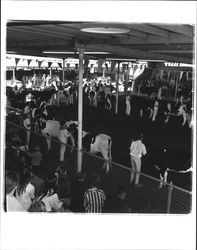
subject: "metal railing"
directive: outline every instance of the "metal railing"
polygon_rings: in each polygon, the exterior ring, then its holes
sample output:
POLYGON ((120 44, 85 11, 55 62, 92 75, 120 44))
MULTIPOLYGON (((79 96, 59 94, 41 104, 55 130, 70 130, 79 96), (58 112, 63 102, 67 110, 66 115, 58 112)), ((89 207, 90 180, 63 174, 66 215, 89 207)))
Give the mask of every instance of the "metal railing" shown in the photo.
MULTIPOLYGON (((192 192, 183 189, 168 183, 162 182, 161 180, 140 172, 140 182, 144 186, 136 188, 136 187, 129 184, 130 179, 130 175, 133 170, 130 168, 114 162, 110 162, 111 167, 108 175, 103 168, 104 159, 102 157, 82 151, 83 158, 82 163, 82 170, 86 171, 88 175, 94 172, 101 176, 101 187, 105 192, 107 196, 115 193, 119 185, 126 185, 128 190, 127 199, 133 213, 163 213, 186 214, 191 212, 192 196, 192 192)), ((60 143, 57 139, 51 138, 51 148, 49 152, 47 150, 46 137, 32 131, 30 141, 30 147, 37 145, 40 145, 43 156, 42 168, 40 172, 40 177, 44 179, 54 171, 60 162, 59 163, 60 143)), ((70 154, 70 147, 68 143, 65 155, 65 163, 68 167, 68 171, 71 179, 75 177, 77 173, 77 148, 70 154)), ((11 121, 7 120, 6 123, 6 133, 12 130, 18 131, 18 132, 24 141, 25 134, 25 130, 22 126, 11 121)))

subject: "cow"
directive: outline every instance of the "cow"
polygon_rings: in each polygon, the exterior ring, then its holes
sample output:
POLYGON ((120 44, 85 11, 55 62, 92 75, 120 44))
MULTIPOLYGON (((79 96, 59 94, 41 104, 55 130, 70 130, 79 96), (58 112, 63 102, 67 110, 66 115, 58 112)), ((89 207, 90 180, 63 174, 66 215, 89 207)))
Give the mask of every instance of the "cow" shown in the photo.
POLYGON ((186 155, 179 154, 179 161, 174 161, 173 156, 174 152, 170 152, 169 150, 165 149, 160 149, 157 153, 157 159, 153 159, 155 160, 154 166, 158 171, 160 178, 161 182, 160 183, 159 188, 162 188, 165 183, 169 183, 176 184, 178 183, 178 186, 182 186, 183 187, 187 186, 187 187, 191 184, 192 166, 191 159, 190 155, 186 154, 186 155))
MULTIPOLYGON (((110 136, 105 134, 100 133, 98 134, 89 133, 83 130, 82 135, 82 142, 83 150, 88 152, 94 154, 100 153, 105 160, 103 164, 103 168, 105 168, 107 174, 109 172, 110 164, 111 159, 112 161, 111 150, 112 140, 110 136)), ((50 137, 58 138, 59 140, 60 128, 60 123, 59 121, 51 120, 46 120, 45 123, 42 128, 42 134, 46 136, 46 140, 48 148, 49 151, 51 147, 51 141, 50 137)), ((65 125, 72 134, 76 142, 77 128, 78 122, 76 121, 69 121, 65 122, 65 125)), ((77 145, 77 142, 73 144, 77 145)))

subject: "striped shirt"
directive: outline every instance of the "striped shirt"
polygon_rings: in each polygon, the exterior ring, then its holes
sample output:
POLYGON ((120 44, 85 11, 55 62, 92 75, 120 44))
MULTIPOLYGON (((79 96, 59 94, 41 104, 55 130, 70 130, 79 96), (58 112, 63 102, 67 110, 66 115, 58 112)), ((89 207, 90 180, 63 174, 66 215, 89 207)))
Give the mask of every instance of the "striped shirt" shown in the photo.
POLYGON ((95 187, 87 190, 84 195, 84 204, 85 212, 90 213, 101 213, 102 211, 103 205, 104 207, 104 203, 106 199, 106 197, 104 191, 95 187))

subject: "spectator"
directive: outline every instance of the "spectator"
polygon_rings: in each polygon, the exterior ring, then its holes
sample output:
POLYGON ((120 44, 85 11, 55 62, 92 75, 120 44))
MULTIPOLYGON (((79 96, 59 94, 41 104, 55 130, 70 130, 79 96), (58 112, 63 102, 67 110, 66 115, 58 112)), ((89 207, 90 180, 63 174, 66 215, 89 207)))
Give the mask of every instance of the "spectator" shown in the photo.
POLYGON ((42 154, 40 150, 40 146, 37 145, 37 147, 36 145, 32 152, 29 153, 29 154, 31 158, 31 165, 33 174, 38 175, 41 165, 42 159, 42 154))
POLYGON ((71 211, 76 212, 84 212, 83 201, 83 196, 86 190, 86 184, 85 182, 87 174, 85 172, 81 171, 82 172, 78 173, 76 180, 72 183, 71 188, 71 205, 70 207, 71 211))
POLYGON ((8 212, 14 212, 21 211, 25 211, 25 210, 22 204, 18 201, 14 195, 16 191, 19 181, 19 177, 17 173, 16 172, 8 171, 5 176, 5 190, 6 194, 5 209, 8 212))
POLYGON ((31 205, 32 202, 35 197, 35 187, 30 183, 31 173, 29 169, 25 169, 21 175, 20 176, 20 180, 16 190, 16 197, 23 206, 25 210, 28 210, 31 205))
POLYGON ((104 212, 111 213, 130 213, 131 211, 131 210, 126 199, 127 193, 127 187, 125 186, 119 186, 115 195, 106 199, 105 205, 104 208, 104 212))
POLYGON ((27 159, 28 157, 26 153, 26 148, 22 145, 22 141, 16 132, 17 131, 12 131, 11 133, 7 134, 7 144, 6 149, 5 166, 6 170, 9 170, 17 172, 17 173, 22 172, 25 167, 26 164, 28 159, 27 159))
POLYGON ((71 186, 69 178, 67 172, 67 167, 65 165, 61 165, 59 166, 58 166, 55 173, 56 177, 56 188, 57 194, 61 202, 63 202, 63 205, 65 209, 67 209, 71 202, 71 186))
POLYGON ((46 185, 46 187, 42 194, 37 200, 39 201, 43 201, 45 205, 46 211, 49 212, 64 212, 63 203, 60 201, 55 189, 55 184, 53 182, 49 183, 49 181, 46 185))
POLYGON ((31 117, 30 119, 31 114, 29 113, 28 115, 27 113, 24 117, 23 121, 23 125, 26 130, 26 145, 29 146, 30 139, 31 127, 31 117))
POLYGON ((83 204, 85 209, 85 212, 90 213, 101 213, 105 202, 106 198, 105 194, 103 190, 99 189, 100 180, 100 176, 97 176, 99 175, 93 173, 91 176, 89 184, 89 189, 85 192, 84 196, 84 200, 83 204))
POLYGON ((46 212, 46 210, 45 205, 43 201, 37 201, 33 202, 28 210, 28 212, 46 212))
POLYGON ((141 133, 139 133, 136 139, 137 140, 132 140, 130 148, 130 155, 132 171, 131 172, 130 183, 132 183, 135 178, 135 186, 141 186, 141 184, 139 184, 139 173, 141 170, 141 157, 147 153, 146 151, 146 147, 145 146, 142 142, 143 138, 143 134, 141 133))

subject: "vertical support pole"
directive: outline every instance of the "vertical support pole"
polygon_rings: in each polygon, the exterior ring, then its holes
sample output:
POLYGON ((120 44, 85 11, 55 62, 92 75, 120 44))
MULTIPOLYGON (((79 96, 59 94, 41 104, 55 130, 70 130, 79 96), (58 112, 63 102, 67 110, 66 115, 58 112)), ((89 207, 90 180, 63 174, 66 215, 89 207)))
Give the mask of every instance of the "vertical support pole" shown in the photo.
POLYGON ((52 76, 52 69, 50 67, 50 79, 52 76))
POLYGON ((65 83, 65 59, 61 59, 63 60, 63 65, 62 69, 63 69, 62 75, 63 81, 62 80, 63 84, 64 87, 65 83))
POLYGON ((118 62, 118 69, 117 73, 116 88, 116 103, 115 112, 117 115, 118 111, 118 103, 119 89, 119 80, 120 66, 120 62, 118 62))
POLYGON ((168 191, 167 204, 166 213, 169 214, 170 212, 171 205, 172 191, 173 191, 172 182, 170 182, 170 185, 168 187, 168 191))
POLYGON ((80 172, 82 168, 82 132, 82 121, 83 115, 82 117, 83 107, 83 72, 84 70, 83 65, 84 53, 84 49, 82 48, 78 48, 79 54, 79 70, 78 77, 79 75, 78 93, 78 151, 77 172, 80 172))

